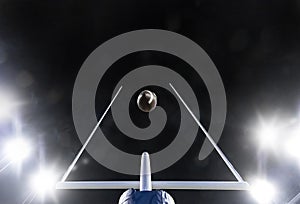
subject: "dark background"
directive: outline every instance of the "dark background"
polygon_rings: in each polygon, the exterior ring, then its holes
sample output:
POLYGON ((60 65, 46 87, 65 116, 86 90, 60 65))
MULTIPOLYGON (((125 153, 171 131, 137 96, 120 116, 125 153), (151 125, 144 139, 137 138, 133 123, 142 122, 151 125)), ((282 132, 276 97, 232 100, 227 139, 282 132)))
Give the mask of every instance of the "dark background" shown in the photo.
MULTIPOLYGON (((268 179, 277 185, 278 193, 277 203, 283 203, 291 199, 300 189, 299 182, 300 176, 298 163, 282 154, 280 145, 275 151, 262 153, 259 149, 253 130, 261 118, 277 117, 279 124, 299 117, 300 92, 300 1, 259 0, 233 1, 199 0, 133 1, 102 0, 98 1, 74 0, 57 1, 49 0, 0 0, 0 89, 12 91, 23 104, 12 121, 0 122, 0 131, 1 143, 15 128, 15 121, 19 121, 22 130, 35 144, 35 155, 24 163, 21 171, 17 172, 11 167, 0 174, 0 204, 21 203, 30 191, 28 183, 31 174, 40 166, 55 166, 61 176, 81 146, 73 125, 71 104, 74 81, 81 65, 90 53, 103 42, 115 36, 132 30, 153 28, 174 31, 187 37, 199 44, 209 55, 218 69, 223 80, 227 95, 228 111, 225 128, 219 145, 243 177, 247 180, 255 176, 266 175, 268 179)), ((199 134, 191 150, 178 163, 163 171, 153 175, 154 179, 179 180, 233 180, 232 176, 215 151, 204 161, 196 160, 205 135, 199 134)), ((255 202, 247 192, 204 191, 169 191, 178 204, 188 203, 193 204, 205 203, 214 204, 251 204, 255 202)), ((71 204, 96 203, 116 203, 122 191, 76 191, 57 191, 54 197, 49 196, 43 201, 47 203, 71 204)), ((135 180, 139 178, 115 173, 103 167, 92 159, 88 154, 84 153, 70 179, 76 180, 135 180)), ((112 73, 117 74, 121 66, 125 67, 134 61, 138 65, 146 65, 152 60, 156 63, 172 65, 173 58, 162 53, 146 53, 147 58, 138 53, 127 60, 123 59, 112 73)), ((208 95, 199 101, 202 115, 201 121, 207 126, 209 124, 210 110, 208 95)), ((107 104, 111 85, 108 80, 98 87, 107 94, 107 99, 97 98, 97 112, 101 113, 104 108, 101 104, 107 104)), ((156 151, 168 143, 172 138, 167 138, 156 144, 151 151, 156 151)), ((199 82, 199 87, 203 86, 201 79, 191 77, 191 83, 199 82)), ((164 104, 169 111, 176 107, 176 103, 164 104)), ((141 114, 132 106, 132 115, 141 114)), ((157 92, 163 96, 169 94, 160 89, 157 92)), ((108 125, 113 122, 108 118, 102 126, 108 125)), ((130 148, 116 140, 117 146, 130 148)), ((35 199, 33 203, 41 203, 40 199, 35 199)), ((284 141, 286 135, 281 135, 280 140, 284 141)), ((181 70, 189 70, 182 64, 181 70)), ((142 121, 139 126, 148 125, 142 121)), ((139 154, 140 149, 132 153, 139 154)), ((171 123, 176 125, 178 120, 171 123)))

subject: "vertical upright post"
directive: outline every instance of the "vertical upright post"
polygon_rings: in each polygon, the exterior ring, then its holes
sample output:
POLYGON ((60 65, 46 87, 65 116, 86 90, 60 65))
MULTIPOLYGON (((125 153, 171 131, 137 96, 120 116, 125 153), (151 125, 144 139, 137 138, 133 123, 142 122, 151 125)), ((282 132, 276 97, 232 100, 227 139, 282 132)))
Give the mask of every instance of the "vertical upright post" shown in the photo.
POLYGON ((140 191, 152 191, 151 171, 150 160, 149 154, 146 152, 144 152, 141 157, 140 177, 140 191))

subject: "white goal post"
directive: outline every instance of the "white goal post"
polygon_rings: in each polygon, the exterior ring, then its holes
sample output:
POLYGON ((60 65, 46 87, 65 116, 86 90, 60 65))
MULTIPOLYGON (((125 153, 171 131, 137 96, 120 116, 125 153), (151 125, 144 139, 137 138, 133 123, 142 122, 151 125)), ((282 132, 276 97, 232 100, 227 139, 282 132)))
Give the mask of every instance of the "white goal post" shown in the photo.
MULTIPOLYGON (((187 190, 249 190, 250 188, 249 184, 245 181, 243 179, 225 155, 199 121, 194 114, 187 105, 183 99, 179 94, 171 83, 169 85, 188 111, 195 121, 199 127, 211 143, 222 159, 226 165, 235 177, 237 181, 152 181, 152 189, 158 189, 187 190)), ((127 189, 131 188, 138 189, 140 185, 140 181, 65 181, 73 168, 93 136, 96 130, 99 126, 108 111, 121 90, 123 86, 121 86, 117 93, 116 93, 108 107, 82 147, 69 167, 65 173, 61 181, 56 184, 56 189, 127 189)))

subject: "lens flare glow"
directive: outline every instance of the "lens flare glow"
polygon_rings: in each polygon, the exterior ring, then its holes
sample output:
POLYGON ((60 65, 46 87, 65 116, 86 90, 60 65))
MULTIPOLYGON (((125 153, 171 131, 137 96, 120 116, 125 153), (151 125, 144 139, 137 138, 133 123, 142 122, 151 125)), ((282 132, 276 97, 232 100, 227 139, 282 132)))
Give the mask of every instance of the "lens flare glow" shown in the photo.
POLYGON ((15 104, 11 98, 10 96, 9 98, 9 96, 5 94, 6 95, 1 94, 0 97, 0 119, 8 118, 10 117, 15 106, 15 104))
POLYGON ((12 162, 20 162, 25 159, 30 155, 31 151, 31 147, 29 143, 29 142, 22 138, 15 138, 7 143, 4 149, 4 152, 7 158, 12 162))
POLYGON ((261 146, 265 148, 272 148, 276 143, 277 138, 279 130, 273 125, 265 125, 260 129, 259 129, 257 134, 258 136, 259 141, 261 146))
POLYGON ((33 176, 31 182, 31 186, 34 192, 38 195, 42 197, 46 195, 46 194, 50 194, 54 191, 57 178, 57 177, 53 171, 41 169, 40 171, 33 176))
POLYGON ((250 192, 252 196, 258 203, 263 204, 268 204, 272 203, 276 195, 276 190, 274 186, 269 182, 263 179, 256 179, 254 183, 251 185, 251 189, 250 192))
POLYGON ((287 141, 285 145, 285 149, 288 154, 293 157, 300 159, 300 134, 298 135, 294 135, 290 138, 287 141))

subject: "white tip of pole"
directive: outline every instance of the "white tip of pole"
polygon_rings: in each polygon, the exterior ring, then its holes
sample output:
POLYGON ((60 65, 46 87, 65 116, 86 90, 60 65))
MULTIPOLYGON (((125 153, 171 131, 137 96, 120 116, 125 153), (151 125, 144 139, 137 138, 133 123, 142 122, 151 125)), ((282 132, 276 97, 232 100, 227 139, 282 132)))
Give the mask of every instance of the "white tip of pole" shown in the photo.
POLYGON ((141 157, 140 177, 140 191, 152 191, 151 171, 150 161, 150 157, 148 153, 146 152, 144 152, 141 157))

